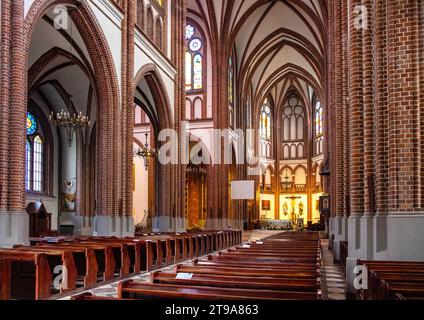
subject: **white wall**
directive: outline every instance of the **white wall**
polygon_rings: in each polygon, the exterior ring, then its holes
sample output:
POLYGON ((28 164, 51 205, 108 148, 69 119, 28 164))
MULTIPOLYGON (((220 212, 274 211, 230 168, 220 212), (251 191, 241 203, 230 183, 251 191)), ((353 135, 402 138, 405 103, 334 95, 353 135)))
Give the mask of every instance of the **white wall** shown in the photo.
MULTIPOLYGON (((133 209, 134 223, 136 224, 141 223, 143 219, 146 212, 148 212, 148 170, 146 170, 144 164, 144 160, 138 157, 134 157, 135 175, 135 190, 133 194, 133 209)), ((134 142, 134 149, 139 146, 134 142)))

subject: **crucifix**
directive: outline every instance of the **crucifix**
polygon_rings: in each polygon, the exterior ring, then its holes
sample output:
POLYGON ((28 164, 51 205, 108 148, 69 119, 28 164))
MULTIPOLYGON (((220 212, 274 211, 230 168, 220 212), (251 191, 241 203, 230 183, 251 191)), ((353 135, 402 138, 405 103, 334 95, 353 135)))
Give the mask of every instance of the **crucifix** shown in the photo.
POLYGON ((297 225, 296 213, 295 210, 296 200, 301 198, 300 196, 296 196, 292 195, 293 196, 288 196, 285 198, 291 200, 292 211, 291 214, 291 219, 293 223, 293 225, 297 225))

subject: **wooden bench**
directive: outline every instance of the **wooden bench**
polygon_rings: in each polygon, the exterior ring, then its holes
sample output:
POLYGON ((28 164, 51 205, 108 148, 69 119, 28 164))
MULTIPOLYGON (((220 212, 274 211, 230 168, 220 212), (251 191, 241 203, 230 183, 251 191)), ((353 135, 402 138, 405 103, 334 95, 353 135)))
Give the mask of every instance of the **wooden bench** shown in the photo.
POLYGON ((223 288, 212 287, 159 284, 143 283, 130 280, 119 283, 118 289, 118 298, 146 300, 160 300, 173 299, 196 300, 316 300, 320 298, 319 292, 298 292, 292 291, 288 292, 282 291, 223 288))
POLYGON ((290 291, 313 292, 317 292, 320 288, 319 280, 315 279, 271 278, 273 277, 265 278, 256 278, 244 277, 244 278, 229 276, 223 276, 212 274, 193 274, 190 279, 178 279, 178 273, 155 272, 151 274, 151 282, 155 283, 183 285, 199 286, 232 288, 269 290, 280 291, 290 291))
POLYGON ((10 300, 11 286, 11 261, 7 259, 1 258, 0 259, 0 300, 10 300))
MULTIPOLYGON (((9 249, 0 249, 0 258, 10 261, 11 266, 10 281, 10 290, 9 294, 3 293, 4 296, 8 296, 12 299, 21 299, 40 300, 48 297, 52 294, 50 290, 53 279, 53 275, 49 265, 49 261, 46 253, 28 252, 18 252, 17 250, 9 249)), ((0 273, 1 276, 9 277, 7 270, 0 273)), ((1 267, 8 268, 8 262, 4 262, 1 267)), ((61 256, 61 252, 56 254, 61 256)))
POLYGON ((208 274, 225 275, 238 276, 263 277, 293 278, 305 278, 316 279, 318 274, 317 270, 298 270, 294 267, 290 268, 275 268, 262 270, 257 268, 246 268, 223 266, 204 266, 198 265, 194 266, 178 265, 176 271, 179 273, 189 273, 208 274))
POLYGON ((368 283, 368 289, 363 289, 359 291, 359 298, 366 300, 379 300, 396 299, 396 294, 399 293, 410 298, 415 297, 419 298, 422 294, 422 290, 421 285, 424 284, 424 262, 385 261, 364 261, 358 260, 358 264, 367 267, 368 283))
POLYGON ((53 246, 49 243, 38 243, 37 247, 38 246, 42 248, 46 246, 54 248, 59 248, 71 250, 76 249, 83 249, 87 251, 85 256, 89 256, 90 261, 94 260, 92 258, 94 253, 98 269, 98 273, 103 281, 107 281, 115 279, 115 271, 116 267, 115 258, 113 252, 112 246, 99 243, 65 242, 67 243, 58 243, 53 246))

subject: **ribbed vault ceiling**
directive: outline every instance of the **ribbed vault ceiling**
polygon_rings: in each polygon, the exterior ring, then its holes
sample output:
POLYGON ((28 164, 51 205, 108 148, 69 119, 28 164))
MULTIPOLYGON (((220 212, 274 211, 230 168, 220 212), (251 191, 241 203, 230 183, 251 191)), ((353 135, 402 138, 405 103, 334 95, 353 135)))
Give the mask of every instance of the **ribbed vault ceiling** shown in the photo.
POLYGON ((278 103, 278 96, 282 89, 294 86, 305 97, 309 97, 311 88, 319 94, 323 91, 322 85, 325 79, 326 31, 327 11, 326 0, 264 0, 260 1, 252 0, 188 0, 188 9, 190 14, 204 21, 207 28, 208 38, 217 43, 226 44, 226 50, 230 50, 231 46, 235 45, 238 64, 239 87, 243 92, 247 92, 250 86, 257 101, 270 93, 274 95, 274 101, 278 103))

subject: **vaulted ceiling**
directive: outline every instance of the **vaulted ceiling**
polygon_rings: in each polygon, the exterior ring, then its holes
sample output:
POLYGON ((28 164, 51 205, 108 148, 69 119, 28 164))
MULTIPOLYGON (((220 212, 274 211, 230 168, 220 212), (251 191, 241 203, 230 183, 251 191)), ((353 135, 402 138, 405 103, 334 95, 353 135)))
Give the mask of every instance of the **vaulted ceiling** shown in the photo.
POLYGON ((250 85, 257 102, 270 93, 274 96, 275 104, 279 103, 280 93, 291 86, 296 87, 306 99, 310 99, 312 90, 322 97, 323 85, 325 78, 327 11, 326 0, 188 0, 188 11, 191 16, 203 20, 206 27, 205 31, 212 43, 225 44, 227 51, 234 45, 237 54, 239 87, 242 92, 248 92, 250 85))

